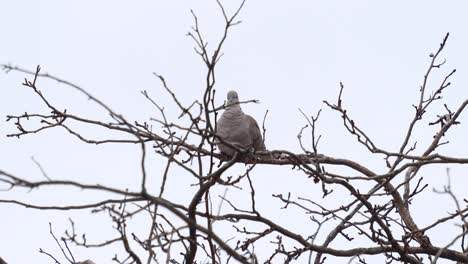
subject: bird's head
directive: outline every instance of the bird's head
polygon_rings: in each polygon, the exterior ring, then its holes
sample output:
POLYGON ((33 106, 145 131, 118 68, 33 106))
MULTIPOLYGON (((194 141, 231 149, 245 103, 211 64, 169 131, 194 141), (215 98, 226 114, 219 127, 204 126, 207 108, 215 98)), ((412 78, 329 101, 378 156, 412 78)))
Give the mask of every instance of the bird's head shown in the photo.
POLYGON ((239 103, 239 100, 237 92, 233 90, 232 90, 228 92, 227 97, 227 104, 228 106, 231 105, 238 103, 239 103))

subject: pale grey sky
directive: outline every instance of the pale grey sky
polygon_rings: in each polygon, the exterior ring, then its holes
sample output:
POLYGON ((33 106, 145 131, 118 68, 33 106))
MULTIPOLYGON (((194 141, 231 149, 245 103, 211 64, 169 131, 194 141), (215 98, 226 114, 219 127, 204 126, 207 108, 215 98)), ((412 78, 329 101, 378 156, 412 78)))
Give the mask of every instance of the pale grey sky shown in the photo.
MULTIPOLYGON (((344 103, 351 115, 381 147, 396 151, 414 111, 412 105, 418 100, 418 89, 429 62, 429 53, 435 51, 446 32, 451 34, 442 57, 447 59, 446 67, 435 72, 431 85, 435 85, 454 68, 458 69, 443 100, 454 110, 468 95, 468 34, 467 1, 268 1, 248 0, 239 18, 244 22, 232 29, 224 50, 224 54, 217 71, 217 89, 223 96, 227 90, 236 89, 242 99, 259 99, 262 103, 243 106, 244 110, 260 121, 268 108, 266 145, 270 149, 287 149, 300 152, 296 135, 305 122, 298 108, 311 115, 323 108, 318 131, 323 135, 319 148, 324 154, 358 160, 379 172, 385 169, 382 157, 371 156, 342 128, 340 116, 324 107, 323 100, 335 102, 341 80, 345 84, 344 103)), ((0 50, 0 63, 8 63, 32 69, 40 63, 44 71, 79 84, 131 120, 145 120, 157 114, 139 93, 147 89, 167 110, 170 119, 180 115, 152 72, 164 75, 169 84, 186 104, 200 97, 204 88, 205 68, 193 49, 194 44, 186 35, 192 24, 191 8, 198 14, 202 31, 211 44, 219 39, 222 28, 222 18, 215 1, 64 1, 0 0, 0 16, 2 23, 0 50)), ((15 125, 5 122, 5 115, 45 110, 38 98, 29 90, 21 85, 24 75, 16 73, 6 74, 1 72, 0 80, 0 169, 32 179, 41 179, 40 172, 29 157, 34 156, 44 167, 51 177, 137 188, 139 183, 139 148, 134 146, 87 146, 60 129, 18 139, 4 137, 15 130, 15 125)), ((39 248, 60 255, 48 231, 48 222, 53 222, 56 234, 62 234, 71 216, 90 239, 112 237, 107 218, 102 216, 90 216, 88 211, 66 212, 38 211, 0 204, 0 255, 11 263, 51 263, 50 259, 38 252, 39 248)), ((259 209, 289 226, 300 228, 312 228, 308 222, 294 222, 282 215, 281 204, 270 195, 289 191, 318 200, 324 205, 333 205, 337 200, 321 199, 320 187, 287 169, 264 166, 256 170, 254 184, 258 187, 259 209)), ((432 187, 442 187, 446 182, 445 167, 433 167, 420 173, 431 187, 414 202, 415 218, 421 226, 454 209, 450 199, 432 193, 432 187)), ((50 81, 39 81, 41 90, 60 106, 86 116, 102 118, 104 113, 79 93, 50 81)), ((44 189, 40 191, 0 192, 0 199, 16 198, 38 204, 92 201, 100 197, 78 191, 44 189)), ((440 148, 440 152, 459 157, 468 157, 466 115, 460 117, 461 124, 448 133, 451 144, 440 148)), ((190 197, 192 179, 182 176, 169 184, 169 196, 179 202, 186 202, 190 197)), ((450 166, 455 193, 466 199, 467 167, 450 166)), ((78 258, 92 258, 98 263, 109 263, 114 251, 73 249, 78 258)), ((437 128, 421 126, 416 130, 420 152, 431 139, 437 128)), ((421 124, 431 122, 444 106, 439 103, 421 124)), ((161 161, 152 157, 153 161, 149 166, 155 175, 154 183, 159 182, 157 174, 161 161)), ((441 246, 446 244, 453 236, 447 231, 436 235, 441 246)), ((241 204, 249 199, 247 195, 232 193, 233 197, 241 204)), ((224 1, 231 12, 240 1, 224 1)), ((87 130, 88 135, 103 136, 105 131, 87 130)), ((259 254, 261 260, 268 256, 259 254)))

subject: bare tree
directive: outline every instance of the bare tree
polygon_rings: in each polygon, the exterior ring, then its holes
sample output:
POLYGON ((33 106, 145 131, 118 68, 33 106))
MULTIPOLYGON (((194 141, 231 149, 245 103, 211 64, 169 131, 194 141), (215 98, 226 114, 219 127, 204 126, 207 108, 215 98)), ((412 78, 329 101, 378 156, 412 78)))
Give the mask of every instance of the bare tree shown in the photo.
MULTIPOLYGON (((416 146, 414 133, 415 127, 421 124, 427 110, 442 98, 443 93, 451 84, 449 80, 456 70, 449 72, 434 89, 429 86, 429 80, 435 71, 443 68, 445 61, 440 58, 450 34, 445 36, 436 51, 430 55, 430 61, 420 87, 418 100, 414 103, 414 113, 397 151, 380 148, 351 115, 343 100, 344 86, 341 82, 336 102, 323 101, 327 109, 336 112, 343 122, 344 127, 370 154, 384 157, 381 173, 351 159, 320 154, 319 146, 320 136, 316 132, 321 111, 311 116, 301 111, 307 124, 299 131, 298 138, 303 153, 296 153, 286 150, 272 150, 247 154, 252 150, 236 148, 236 153, 232 158, 217 152, 215 140, 222 140, 215 134, 219 112, 225 108, 216 97, 216 67, 222 56, 223 46, 232 28, 240 23, 238 16, 244 5, 244 0, 231 15, 218 0, 219 10, 224 18, 224 30, 221 38, 211 50, 201 31, 196 14, 192 12, 194 24, 188 36, 195 42, 195 50, 206 67, 206 83, 201 98, 185 106, 163 76, 155 73, 163 88, 172 98, 180 113, 179 120, 169 120, 163 107, 146 91, 140 92, 159 112, 159 117, 146 121, 129 120, 81 87, 53 75, 43 72, 39 66, 33 71, 10 65, 0 65, 5 72, 16 72, 27 75, 22 85, 28 87, 41 101, 48 111, 7 116, 7 120, 16 126, 17 132, 7 136, 20 138, 28 134, 46 133, 51 129, 59 128, 87 144, 137 144, 141 149, 140 172, 140 188, 136 190, 120 189, 105 185, 80 183, 72 180, 55 180, 44 173, 44 181, 35 181, 0 169, 0 183, 7 186, 6 191, 22 188, 34 190, 46 187, 59 188, 77 188, 99 192, 111 198, 92 203, 77 205, 40 205, 23 202, 18 196, 1 202, 42 210, 90 210, 95 213, 107 214, 113 223, 117 235, 100 242, 91 242, 76 229, 74 221, 70 219, 70 227, 60 239, 55 236, 50 225, 50 233, 63 253, 64 263, 77 263, 70 247, 98 247, 105 251, 110 244, 120 244, 125 252, 112 258, 115 263, 229 263, 232 259, 241 263, 287 263, 307 259, 311 264, 327 263, 328 255, 366 263, 365 256, 380 255, 389 262, 414 263, 435 263, 442 258, 460 263, 468 263, 467 229, 468 201, 459 199, 452 193, 450 181, 442 190, 435 188, 435 192, 448 195, 453 199, 455 206, 445 217, 433 220, 432 224, 425 226, 418 225, 412 212, 411 200, 428 188, 418 173, 423 167, 433 165, 468 164, 468 159, 437 153, 438 148, 449 141, 441 141, 454 126, 460 124, 459 117, 466 107, 468 100, 453 108, 444 104, 446 110, 428 125, 440 126, 428 146, 416 146), (256 168, 265 164, 276 166, 288 166, 311 179, 311 184, 320 184, 324 197, 335 195, 334 190, 345 190, 352 199, 335 207, 304 197, 294 197, 285 185, 285 193, 273 195, 272 199, 282 201, 284 209, 296 208, 306 213, 313 229, 299 232, 288 229, 277 221, 264 215, 256 206, 256 191, 251 180, 256 168), (109 120, 90 119, 58 107, 41 89, 41 79, 50 79, 82 93, 108 114, 109 120), (172 166, 180 168, 197 180, 195 192, 189 204, 178 204, 165 198, 166 181, 171 175, 172 166), (237 204, 224 195, 218 197, 224 207, 229 207, 229 213, 221 213, 221 209, 213 208, 213 199, 210 193, 214 186, 223 186, 228 190, 238 187, 241 182, 250 187, 250 204, 237 204), (148 176, 145 163, 148 155, 158 155, 167 161, 158 192, 148 191, 148 176), (444 230, 445 225, 459 225, 459 231, 448 245, 435 245, 427 234, 429 230, 444 230), (101 139, 88 138, 82 133, 81 126, 89 126, 115 132, 112 137, 101 139), (238 234, 230 240, 214 227, 214 222, 231 224, 238 234), (255 250, 271 242, 274 246, 267 259, 258 259, 255 250), (147 233, 143 234, 132 231, 131 223, 145 217, 147 233), (227 172, 237 163, 246 164, 245 172, 233 177, 227 172), (348 247, 343 249, 331 245, 339 239, 347 240, 348 247), (311 136, 310 148, 303 139, 307 132, 311 136), (336 167, 346 167, 350 173, 338 173, 336 167), (332 227, 324 232, 324 223, 332 227), (363 241, 358 247, 353 239, 363 241), (326 239, 318 242, 319 234, 326 239)), ((43 253, 59 264, 59 256, 54 256, 41 249, 43 253)), ((240 103, 252 103, 254 99, 240 103)), ((267 130, 263 122, 263 134, 267 130)))

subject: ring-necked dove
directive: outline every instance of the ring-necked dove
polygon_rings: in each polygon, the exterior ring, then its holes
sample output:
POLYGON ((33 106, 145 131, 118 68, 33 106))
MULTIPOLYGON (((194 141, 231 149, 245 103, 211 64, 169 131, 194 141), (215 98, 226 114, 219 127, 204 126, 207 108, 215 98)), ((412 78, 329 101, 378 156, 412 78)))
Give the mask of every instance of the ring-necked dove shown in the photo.
MULTIPOLYGON (((239 104, 238 95, 236 91, 229 91, 227 95, 227 106, 225 110, 218 121, 216 134, 224 141, 240 148, 245 149, 252 147, 257 151, 261 151, 266 149, 263 141, 261 132, 255 119, 248 115, 244 114, 239 104)), ((218 146, 221 152, 232 157, 235 153, 235 150, 227 145, 218 142, 218 146)))

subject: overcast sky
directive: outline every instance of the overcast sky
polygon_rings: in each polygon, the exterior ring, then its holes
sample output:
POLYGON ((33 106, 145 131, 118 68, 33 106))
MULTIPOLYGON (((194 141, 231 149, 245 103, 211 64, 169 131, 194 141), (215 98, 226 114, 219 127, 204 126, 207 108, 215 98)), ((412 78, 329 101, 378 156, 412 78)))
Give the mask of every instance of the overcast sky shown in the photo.
MULTIPOLYGON (((458 69, 443 100, 453 111, 468 97, 468 22, 466 1, 267 1, 249 0, 240 15, 241 23, 230 32, 217 73, 218 103, 222 103, 227 90, 236 89, 242 99, 259 99, 261 103, 242 106, 244 110, 260 121, 268 109, 266 148, 300 151, 296 135, 305 122, 298 108, 311 115, 323 108, 318 130, 323 136, 318 150, 327 155, 355 159, 382 173, 385 169, 382 157, 369 155, 344 129, 339 115, 326 108, 322 100, 335 102, 341 80, 345 86, 343 100, 351 115, 380 147, 396 151, 403 139, 403 133, 412 117, 419 90, 430 59, 429 54, 437 49, 445 33, 450 32, 448 43, 441 57, 448 59, 443 69, 435 72, 429 84, 432 90, 452 68, 458 69)), ((122 1, 0 0, 1 35, 0 46, 0 63, 9 63, 31 69, 40 64, 45 71, 80 85, 131 120, 144 121, 158 113, 139 93, 146 89, 167 109, 170 119, 180 114, 152 72, 161 73, 185 104, 200 98, 204 90, 205 69, 202 62, 193 49, 194 43, 186 35, 192 24, 191 8, 198 14, 201 29, 210 44, 218 40, 222 32, 223 20, 215 1, 122 1)), ((7 138, 6 134, 15 132, 14 124, 5 122, 5 115, 46 110, 37 97, 20 83, 26 75, 15 73, 5 74, 1 72, 0 80, 0 169, 38 181, 42 177, 31 156, 41 163, 51 178, 139 188, 138 148, 133 146, 94 146, 83 144, 62 130, 57 129, 19 139, 7 138)), ((50 259, 38 252, 39 248, 60 254, 48 232, 48 223, 52 222, 58 236, 66 229, 69 216, 92 238, 112 237, 112 229, 101 228, 108 223, 105 217, 90 216, 88 211, 74 212, 33 211, 16 206, 0 204, 0 256, 12 263, 51 263, 50 259)), ((270 209, 282 206, 270 195, 294 190, 296 194, 321 199, 320 187, 284 169, 265 166, 258 169, 253 180, 258 188, 260 209, 282 220, 281 211, 270 209)), ((445 167, 433 167, 420 173, 431 187, 414 201, 415 219, 422 226, 455 209, 450 199, 432 193, 432 187, 441 188, 446 182, 445 167)), ((103 118, 104 112, 75 91, 50 81, 39 81, 39 88, 59 106, 84 116, 103 118)), ((88 201, 99 198, 79 191, 46 191, 0 192, 0 199, 18 199, 38 204, 88 201)), ((447 134, 451 144, 440 148, 439 152, 458 157, 468 157, 466 115, 459 117, 462 123, 447 134)), ((420 154, 438 128, 425 126, 444 108, 439 102, 416 130, 420 154)), ((461 198, 466 198, 467 168, 450 166, 454 191, 461 198)), ((169 196, 182 203, 191 197, 183 195, 185 188, 190 194, 190 179, 186 177, 170 183, 169 196)), ((80 259, 90 258, 99 263, 109 263, 114 252, 74 249, 80 259)), ((437 237, 439 246, 445 245, 451 237, 441 232, 437 237)), ((228 10, 233 11, 240 1, 224 1, 228 10)), ((89 135, 97 137, 105 135, 104 131, 84 130, 89 135)), ((326 200, 319 200, 325 205, 334 203, 326 200)), ((161 162, 154 158, 154 164, 161 162)))

